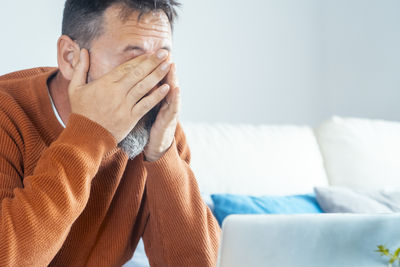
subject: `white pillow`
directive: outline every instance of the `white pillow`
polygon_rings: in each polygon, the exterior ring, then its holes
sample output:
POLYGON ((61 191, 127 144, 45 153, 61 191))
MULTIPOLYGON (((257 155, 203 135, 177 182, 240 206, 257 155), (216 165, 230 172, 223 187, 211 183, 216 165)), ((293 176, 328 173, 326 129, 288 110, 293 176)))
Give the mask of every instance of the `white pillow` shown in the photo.
POLYGON ((222 193, 262 195, 268 194, 277 195, 312 193, 314 186, 324 186, 328 184, 323 165, 323 161, 312 129, 308 127, 286 126, 262 126, 219 124, 183 123, 183 127, 192 153, 192 168, 199 183, 200 189, 204 194, 222 193))
POLYGON ((315 131, 319 142, 324 159, 326 168, 331 185, 348 187, 356 189, 396 189, 400 188, 400 123, 377 120, 370 120, 364 119, 334 117, 323 124, 315 131))

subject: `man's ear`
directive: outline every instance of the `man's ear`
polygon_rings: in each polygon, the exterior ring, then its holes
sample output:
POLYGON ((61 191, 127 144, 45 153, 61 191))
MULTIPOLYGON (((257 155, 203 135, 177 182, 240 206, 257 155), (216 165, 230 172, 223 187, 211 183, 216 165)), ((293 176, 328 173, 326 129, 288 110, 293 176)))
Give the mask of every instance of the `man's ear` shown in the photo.
POLYGON ((79 45, 69 37, 63 34, 58 40, 57 45, 57 55, 58 67, 64 78, 70 81, 72 78, 74 68, 79 61, 80 49, 79 45))

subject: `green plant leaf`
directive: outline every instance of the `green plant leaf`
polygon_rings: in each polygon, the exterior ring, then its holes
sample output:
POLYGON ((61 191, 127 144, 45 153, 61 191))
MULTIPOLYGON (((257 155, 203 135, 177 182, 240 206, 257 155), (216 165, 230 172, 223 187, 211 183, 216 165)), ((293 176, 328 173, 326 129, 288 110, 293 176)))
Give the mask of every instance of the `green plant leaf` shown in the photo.
POLYGON ((397 249, 394 254, 395 257, 398 258, 400 253, 400 247, 398 248, 397 249))
POLYGON ((383 245, 379 245, 377 246, 378 250, 374 251, 377 252, 381 253, 381 256, 391 256, 390 253, 390 251, 386 248, 387 247, 383 245))

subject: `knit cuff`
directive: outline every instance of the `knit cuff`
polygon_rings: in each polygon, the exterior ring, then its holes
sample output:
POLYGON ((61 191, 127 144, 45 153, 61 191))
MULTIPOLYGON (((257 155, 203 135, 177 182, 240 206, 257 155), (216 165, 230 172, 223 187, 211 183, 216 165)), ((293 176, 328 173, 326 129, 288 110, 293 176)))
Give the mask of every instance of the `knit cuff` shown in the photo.
POLYGON ((144 165, 149 175, 156 174, 154 175, 166 177, 171 177, 175 176, 180 173, 180 166, 182 159, 180 158, 175 139, 170 147, 164 154, 161 158, 156 161, 152 162, 144 161, 144 165))
POLYGON ((66 127, 58 138, 54 143, 66 143, 74 145, 89 152, 95 152, 104 154, 110 151, 116 147, 117 143, 115 139, 111 133, 99 124, 91 120, 84 116, 77 114, 71 114, 68 120, 66 127))

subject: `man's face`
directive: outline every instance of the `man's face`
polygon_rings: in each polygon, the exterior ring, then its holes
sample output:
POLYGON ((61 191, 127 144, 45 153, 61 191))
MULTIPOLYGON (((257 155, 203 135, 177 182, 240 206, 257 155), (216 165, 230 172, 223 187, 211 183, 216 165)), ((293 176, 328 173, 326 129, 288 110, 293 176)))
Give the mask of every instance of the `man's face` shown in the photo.
POLYGON ((164 12, 151 12, 142 15, 139 22, 138 19, 139 12, 135 11, 130 16, 123 20, 121 17, 121 6, 112 6, 105 11, 103 25, 103 34, 98 38, 92 41, 90 49, 90 59, 89 82, 99 78, 121 64, 145 53, 152 53, 162 48, 169 50, 172 48, 172 40, 171 27, 168 18, 164 12))
MULTIPOLYGON (((139 12, 133 12, 126 20, 122 20, 121 15, 121 7, 115 6, 107 9, 104 15, 103 34, 92 42, 90 49, 90 66, 88 78, 88 82, 98 79, 109 72, 116 67, 136 57, 146 53, 152 53, 162 49, 166 49, 170 51, 172 46, 171 29, 168 18, 164 12, 160 12, 143 14, 138 21, 139 12)), ((143 117, 136 125, 124 140, 118 144, 128 155, 132 159, 142 152, 150 137, 150 131, 158 113, 161 104, 159 104, 143 117)))

